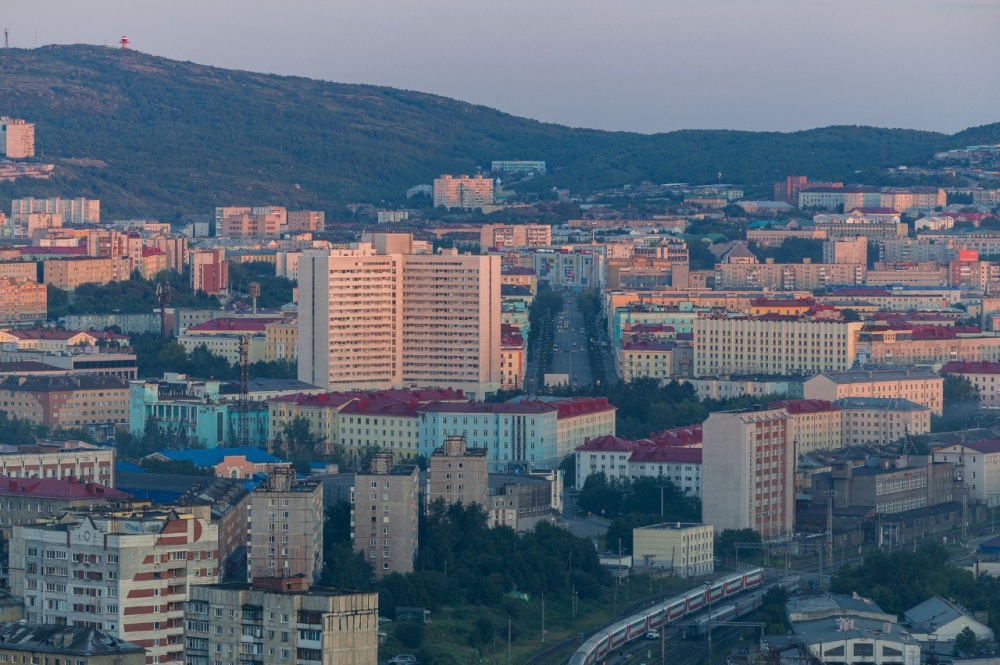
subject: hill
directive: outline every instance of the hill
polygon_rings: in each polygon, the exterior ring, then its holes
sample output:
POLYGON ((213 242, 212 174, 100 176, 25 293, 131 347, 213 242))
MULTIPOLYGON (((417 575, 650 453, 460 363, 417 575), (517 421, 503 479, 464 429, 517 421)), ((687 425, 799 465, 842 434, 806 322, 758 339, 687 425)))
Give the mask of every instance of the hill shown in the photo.
POLYGON ((353 201, 401 200, 406 189, 443 173, 468 173, 496 158, 545 159, 554 173, 531 184, 540 191, 555 186, 578 191, 642 180, 713 182, 721 171, 726 181, 748 184, 772 181, 791 173, 808 173, 812 178, 849 178, 883 164, 924 163, 935 150, 1000 139, 1000 123, 949 136, 932 132, 864 127, 834 127, 789 133, 691 130, 652 135, 571 128, 520 118, 491 109, 438 96, 383 87, 344 84, 215 68, 117 49, 78 45, 0 50, 0 113, 35 121, 38 151, 59 167, 53 180, 0 183, 0 201, 25 194, 99 197, 108 217, 146 216, 172 221, 187 213, 210 213, 214 205, 275 203, 293 208, 316 207, 330 211, 353 201))

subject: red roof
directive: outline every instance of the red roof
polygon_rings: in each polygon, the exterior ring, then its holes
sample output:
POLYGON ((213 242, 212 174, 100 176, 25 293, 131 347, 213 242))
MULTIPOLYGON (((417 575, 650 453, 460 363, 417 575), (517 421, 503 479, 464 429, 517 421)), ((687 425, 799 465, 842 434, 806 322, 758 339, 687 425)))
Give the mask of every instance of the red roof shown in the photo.
POLYGON ((995 374, 1000 374, 1000 363, 984 361, 976 362, 951 361, 942 366, 940 371, 944 373, 995 374))
POLYGON ((840 411, 840 408, 835 406, 828 401, 816 399, 794 399, 769 402, 768 409, 784 409, 790 414, 794 415, 801 414, 840 411))
POLYGON ((629 462, 658 463, 678 463, 701 464, 702 460, 702 448, 696 448, 665 445, 649 439, 627 440, 611 435, 606 435, 589 440, 575 450, 580 452, 630 453, 629 462))
POLYGON ((219 318, 210 320, 187 328, 188 332, 234 331, 235 332, 265 332, 265 325, 283 320, 279 318, 230 318, 219 318))
POLYGON ((60 479, 56 478, 16 478, 0 476, 0 496, 29 496, 42 498, 65 499, 86 499, 98 497, 109 498, 130 498, 129 494, 106 486, 94 483, 81 483, 75 478, 60 479))

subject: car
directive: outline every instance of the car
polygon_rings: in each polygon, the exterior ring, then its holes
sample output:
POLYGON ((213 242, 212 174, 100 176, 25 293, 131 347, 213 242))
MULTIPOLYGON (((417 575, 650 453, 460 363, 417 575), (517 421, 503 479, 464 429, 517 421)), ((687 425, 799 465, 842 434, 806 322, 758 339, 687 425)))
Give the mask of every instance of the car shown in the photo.
POLYGON ((660 639, 660 632, 655 630, 651 630, 646 632, 645 638, 649 640, 656 640, 660 639))

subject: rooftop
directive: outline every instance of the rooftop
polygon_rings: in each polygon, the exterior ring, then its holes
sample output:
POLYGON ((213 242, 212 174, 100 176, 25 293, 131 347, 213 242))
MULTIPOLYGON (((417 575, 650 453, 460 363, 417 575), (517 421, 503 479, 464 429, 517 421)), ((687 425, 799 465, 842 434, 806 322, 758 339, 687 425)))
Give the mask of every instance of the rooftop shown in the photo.
POLYGON ((97 629, 24 622, 5 622, 0 625, 0 642, 5 650, 66 654, 73 656, 94 656, 133 653, 144 653, 144 648, 97 629))

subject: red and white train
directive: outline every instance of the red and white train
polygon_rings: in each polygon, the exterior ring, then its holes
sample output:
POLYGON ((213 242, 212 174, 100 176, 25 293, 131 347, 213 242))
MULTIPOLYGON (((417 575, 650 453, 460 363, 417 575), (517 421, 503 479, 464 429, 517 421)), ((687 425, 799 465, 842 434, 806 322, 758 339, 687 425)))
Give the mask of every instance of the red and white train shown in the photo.
MULTIPOLYGON (((755 568, 714 580, 708 585, 687 592, 609 626, 602 628, 582 644, 570 659, 569 665, 598 665, 605 656, 632 641, 644 637, 648 631, 658 630, 687 616, 698 612, 709 605, 761 587, 764 581, 763 568, 755 568)), ((757 606, 732 609, 739 615, 757 606)), ((714 616, 731 608, 712 608, 714 616)))

